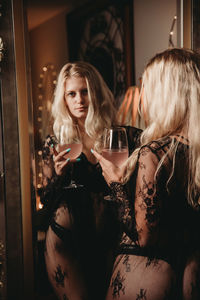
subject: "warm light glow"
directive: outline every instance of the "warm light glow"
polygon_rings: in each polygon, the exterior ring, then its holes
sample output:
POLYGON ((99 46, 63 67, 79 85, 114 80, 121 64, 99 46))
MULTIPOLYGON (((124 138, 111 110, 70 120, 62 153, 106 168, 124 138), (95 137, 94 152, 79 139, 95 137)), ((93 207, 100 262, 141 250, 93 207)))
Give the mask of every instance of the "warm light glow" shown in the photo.
MULTIPOLYGON (((51 95, 49 97, 48 93, 50 93, 50 89, 52 89, 52 94, 57 82, 57 73, 55 69, 55 67, 52 63, 42 67, 41 72, 39 76, 39 82, 37 83, 38 91, 37 100, 38 98, 37 104, 36 119, 38 123, 37 126, 37 131, 39 134, 39 139, 40 137, 42 142, 43 138, 43 125, 43 115, 44 113, 44 118, 46 118, 46 113, 50 114, 52 104, 51 95), (50 82, 46 81, 50 78, 50 82)), ((37 189, 39 189, 43 187, 43 174, 42 169, 43 163, 42 150, 38 150, 40 151, 37 151, 37 155, 38 155, 36 163, 37 164, 36 185, 37 189)), ((36 195, 36 206, 37 210, 41 209, 43 206, 40 201, 40 195, 36 195)), ((40 149, 41 149, 41 145, 40 144, 40 149)))
POLYGON ((39 201, 39 205, 38 206, 40 210, 41 208, 42 210, 43 206, 39 201))

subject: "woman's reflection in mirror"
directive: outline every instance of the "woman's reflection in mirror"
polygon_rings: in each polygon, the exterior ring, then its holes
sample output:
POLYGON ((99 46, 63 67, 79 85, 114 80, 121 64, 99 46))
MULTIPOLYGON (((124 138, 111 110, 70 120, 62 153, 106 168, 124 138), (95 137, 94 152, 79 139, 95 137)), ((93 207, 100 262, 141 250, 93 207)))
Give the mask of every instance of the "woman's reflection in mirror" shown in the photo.
MULTIPOLYGON (((90 150, 94 149, 100 151, 104 129, 117 124, 114 98, 99 72, 90 64, 86 62, 66 63, 61 70, 57 81, 52 108, 54 136, 48 136, 44 142, 43 153, 43 187, 40 200, 43 204, 43 209, 38 212, 38 229, 46 231, 44 257, 49 281, 57 298, 75 300, 104 299, 111 274, 114 251, 118 236, 118 226, 115 211, 112 205, 104 200, 104 195, 107 194, 109 188, 102 175, 102 168, 90 150), (82 153, 77 159, 66 159, 65 154, 70 152, 69 147, 59 153, 57 146, 60 136, 60 129, 64 127, 65 137, 69 142, 74 134, 72 124, 77 124, 82 135, 82 153), (73 163, 73 175, 75 179, 83 187, 75 189, 64 189, 70 183, 70 168, 73 163)), ((130 154, 138 146, 141 130, 133 127, 126 126, 130 154)))

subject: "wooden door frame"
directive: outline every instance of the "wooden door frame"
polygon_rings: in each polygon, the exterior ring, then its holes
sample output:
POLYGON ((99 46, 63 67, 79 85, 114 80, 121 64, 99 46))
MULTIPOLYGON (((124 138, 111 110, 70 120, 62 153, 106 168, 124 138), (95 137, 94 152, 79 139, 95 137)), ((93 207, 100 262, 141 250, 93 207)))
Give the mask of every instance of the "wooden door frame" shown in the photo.
POLYGON ((5 247, 5 280, 4 291, 5 299, 34 299, 33 264, 32 233, 32 220, 30 172, 30 127, 28 98, 30 94, 28 86, 29 71, 27 61, 24 13, 22 0, 2 0, 1 36, 5 45, 5 53, 4 58, 1 63, 1 99, 3 142, 3 152, 4 178, 3 186, 4 190, 4 198, 0 200, 4 205, 4 209, 3 213, 5 217, 4 239, 5 247))

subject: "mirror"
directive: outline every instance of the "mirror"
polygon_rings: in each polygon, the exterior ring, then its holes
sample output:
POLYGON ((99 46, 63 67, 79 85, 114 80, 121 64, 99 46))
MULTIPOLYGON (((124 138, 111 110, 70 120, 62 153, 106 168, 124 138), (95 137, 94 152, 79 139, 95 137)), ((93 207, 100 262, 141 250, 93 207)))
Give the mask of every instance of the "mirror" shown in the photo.
MULTIPOLYGON (((57 76, 61 68, 66 62, 79 58, 88 59, 88 49, 86 49, 85 38, 87 38, 87 44, 93 42, 87 35, 87 26, 91 25, 92 19, 92 15, 98 11, 102 12, 109 7, 116 7, 113 3, 121 1, 95 1, 81 0, 77 1, 69 0, 59 0, 55 1, 47 0, 42 2, 39 0, 27 0, 25 3, 25 9, 27 17, 27 21, 29 41, 30 63, 32 83, 32 99, 30 105, 33 111, 34 126, 33 130, 34 134, 33 185, 34 186, 33 201, 34 210, 40 210, 42 206, 40 202, 40 190, 43 184, 41 158, 42 153, 41 151, 42 143, 46 135, 52 132, 51 125, 51 108, 53 92, 56 84, 57 76), (85 20, 85 31, 80 33, 80 23, 85 20), (79 52, 75 51, 81 45, 79 52)), ((183 17, 182 13, 183 7, 183 1, 173 0, 164 1, 156 0, 125 0, 122 1, 126 16, 126 20, 122 19, 123 35, 120 35, 117 29, 115 21, 120 19, 119 15, 112 19, 113 24, 110 31, 110 35, 106 38, 111 38, 113 44, 112 51, 104 51, 107 46, 104 48, 99 47, 89 55, 90 60, 97 68, 101 68, 103 59, 104 65, 109 66, 109 72, 105 73, 105 70, 99 70, 102 74, 109 75, 106 79, 108 84, 114 92, 116 100, 116 107, 120 104, 128 87, 132 85, 139 85, 139 78, 141 77, 143 69, 148 60, 157 52, 161 51, 171 46, 183 46, 183 17), (112 30, 118 32, 115 37, 111 36, 112 30), (112 60, 107 56, 108 52, 112 54, 112 60)), ((44 295, 50 290, 48 284, 44 279, 45 274, 41 271, 40 266, 36 266, 36 285, 37 291, 40 295, 44 295)), ((44 236, 42 232, 35 232, 36 265, 42 261, 42 243, 44 236)), ((107 14, 107 19, 111 16, 107 14)))
MULTIPOLYGON (((39 1, 27 0, 27 17, 30 45, 32 88, 33 112, 35 128, 34 129, 36 169, 36 185, 39 189, 42 185, 42 178, 40 162, 41 154, 41 142, 50 130, 51 123, 47 125, 47 121, 50 116, 51 104, 53 91, 56 83, 56 77, 63 64, 71 60, 82 59, 87 60, 86 54, 90 51, 93 46, 91 41, 90 49, 84 49, 84 43, 88 44, 87 40, 81 41, 80 26, 77 26, 81 19, 86 18, 90 21, 92 13, 110 6, 109 1, 97 1, 91 6, 92 1, 73 1, 65 0, 53 1, 49 0, 42 3, 39 1), (76 50, 81 42, 85 53, 80 54, 76 50), (83 15, 83 10, 86 11, 83 15)), ((121 1, 129 4, 129 11, 123 26, 125 26, 123 37, 117 36, 121 44, 125 44, 125 46, 118 45, 106 52, 103 47, 96 47, 96 50, 91 53, 90 60, 100 70, 108 84, 113 91, 118 105, 119 105, 124 95, 126 88, 132 85, 138 85, 144 67, 149 58, 157 52, 162 50, 170 46, 169 41, 171 28, 174 21, 174 16, 178 16, 173 27, 172 45, 181 46, 182 43, 180 29, 181 24, 180 1, 171 0, 166 4, 156 1, 144 1, 121 1), (112 51, 112 60, 105 57, 109 51, 112 51), (117 60, 116 56, 127 56, 124 60, 117 60), (108 70, 101 70, 103 61, 103 65, 109 66, 108 70), (117 74, 117 78, 114 78, 112 74, 117 74), (128 17, 133 19, 128 21, 128 17), (157 25, 162 23, 162 27, 157 25), (116 50, 119 52, 115 54, 116 50)), ((37 196, 37 209, 40 207, 39 199, 37 196)), ((109 36, 111 42, 118 43, 109 36)), ((84 35, 84 40, 88 37, 84 35)), ((110 30, 116 30, 115 27, 110 30)))

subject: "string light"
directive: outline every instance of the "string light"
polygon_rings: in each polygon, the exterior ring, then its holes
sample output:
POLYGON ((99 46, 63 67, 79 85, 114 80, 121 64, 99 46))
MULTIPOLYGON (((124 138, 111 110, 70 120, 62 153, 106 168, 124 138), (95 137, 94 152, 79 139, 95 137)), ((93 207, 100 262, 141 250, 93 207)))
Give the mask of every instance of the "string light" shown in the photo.
MULTIPOLYGON (((50 111, 52 103, 51 104, 51 99, 46 99, 50 97, 47 94, 48 88, 52 88, 53 91, 57 82, 57 73, 55 69, 55 66, 51 63, 49 63, 42 67, 42 70, 39 76, 38 91, 38 106, 36 107, 37 117, 36 115, 37 125, 37 132, 39 133, 38 140, 38 146, 39 150, 43 141, 43 132, 42 125, 44 116, 43 114, 46 110, 50 111), (48 81, 49 79, 50 77, 50 82, 48 81)), ((42 160, 42 152, 40 149, 36 154, 36 168, 37 172, 36 177, 36 182, 37 189, 41 189, 43 186, 43 174, 42 169, 43 165, 42 160)), ((41 209, 43 206, 40 201, 39 196, 37 196, 37 209, 41 209)))
POLYGON ((176 14, 173 19, 172 24, 170 29, 169 38, 169 47, 174 47, 174 43, 173 42, 172 37, 174 33, 174 28, 177 18, 176 14))
POLYGON ((39 209, 42 209, 43 207, 43 206, 40 201, 39 205, 39 209))

